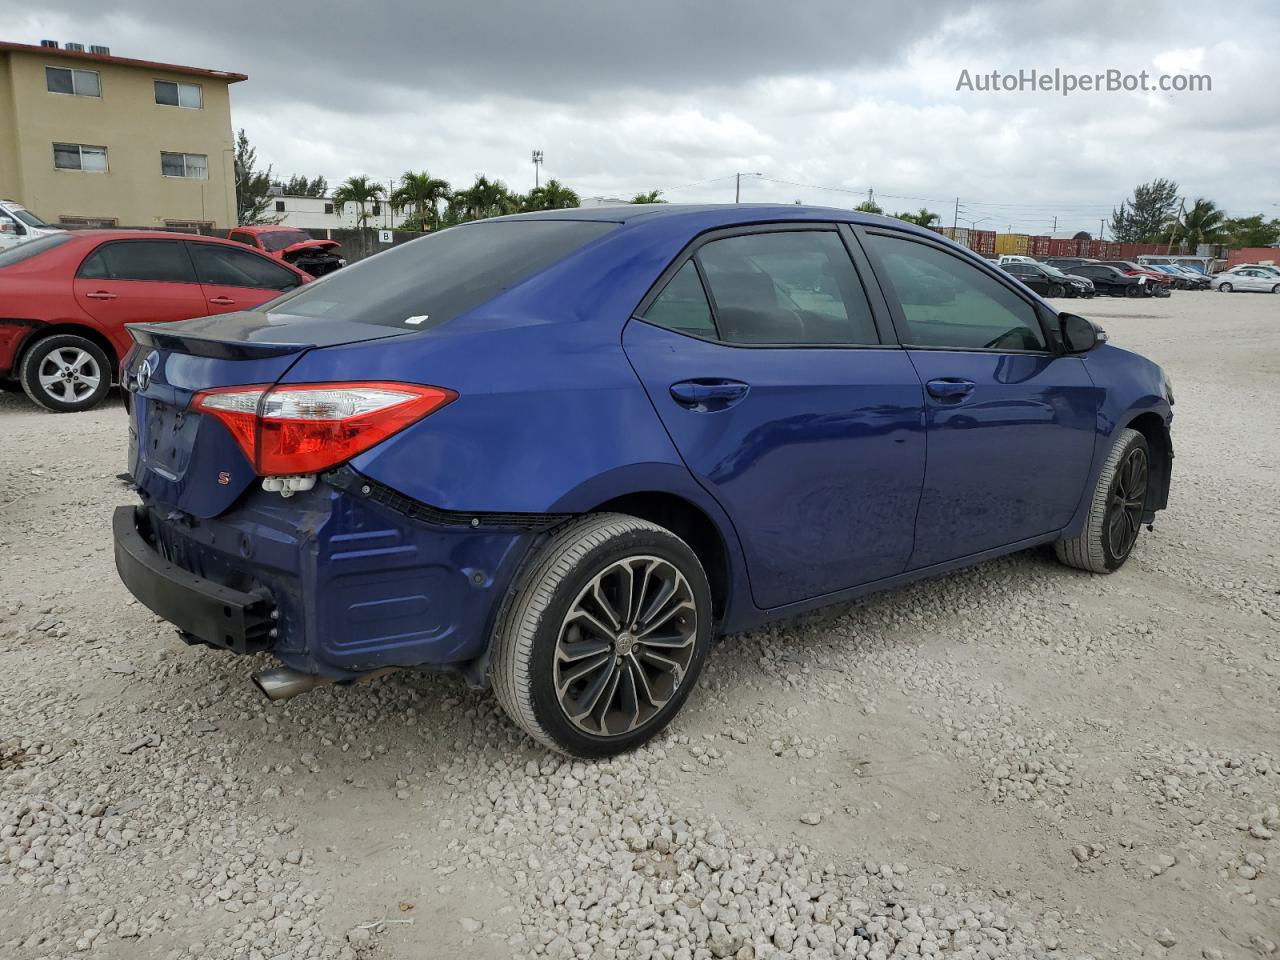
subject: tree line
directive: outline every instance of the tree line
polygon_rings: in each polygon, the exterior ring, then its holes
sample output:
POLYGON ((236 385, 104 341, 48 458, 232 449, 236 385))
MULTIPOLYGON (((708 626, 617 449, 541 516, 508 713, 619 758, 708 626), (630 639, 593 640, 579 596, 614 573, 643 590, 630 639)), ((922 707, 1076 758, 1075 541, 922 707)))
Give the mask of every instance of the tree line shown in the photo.
MULTIPOLYGON (((432 231, 464 222, 513 213, 579 207, 580 195, 554 178, 524 194, 511 190, 504 182, 479 174, 471 185, 458 189, 425 171, 405 171, 393 187, 362 175, 350 176, 333 190, 331 199, 337 208, 356 207, 358 224, 366 227, 375 207, 385 203, 408 216, 398 226, 405 231, 432 231)), ((272 205, 276 195, 323 197, 329 195, 326 178, 294 175, 285 180, 273 175, 273 167, 258 170, 256 152, 242 129, 237 136, 235 164, 239 224, 255 225, 279 222, 272 205)), ((659 190, 634 195, 631 203, 664 203, 659 190)))
POLYGON ((1267 217, 1261 213, 1249 216, 1230 217, 1214 202, 1206 198, 1194 198, 1189 205, 1180 195, 1179 185, 1171 180, 1159 178, 1135 188, 1131 197, 1113 211, 1110 225, 1113 238, 1119 242, 1172 244, 1191 251, 1201 244, 1222 244, 1232 248, 1273 246, 1280 241, 1280 219, 1267 217))

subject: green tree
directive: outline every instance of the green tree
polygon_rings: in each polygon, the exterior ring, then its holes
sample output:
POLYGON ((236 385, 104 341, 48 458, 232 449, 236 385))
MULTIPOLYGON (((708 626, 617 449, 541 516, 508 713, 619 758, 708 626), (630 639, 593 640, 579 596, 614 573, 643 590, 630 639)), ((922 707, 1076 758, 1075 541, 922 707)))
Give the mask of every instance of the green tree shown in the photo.
POLYGON ((279 219, 267 214, 272 206, 273 197, 271 193, 272 181, 270 164, 265 171, 257 171, 256 149, 250 145, 245 132, 242 128, 237 135, 234 164, 237 206, 237 221, 239 225, 261 225, 277 223, 279 219))
POLYGON ((940 221, 939 215, 930 211, 926 208, 921 208, 913 213, 894 213, 894 218, 898 219, 924 227, 929 227, 940 221))
POLYGON ((445 218, 450 224, 498 216, 520 211, 524 199, 513 192, 500 180, 491 180, 480 173, 471 186, 451 195, 445 218))
POLYGON ((872 200, 869 199, 862 202, 853 208, 855 211, 876 214, 883 214, 883 208, 872 200))
POLYGON ((1157 242, 1177 210, 1179 185, 1175 182, 1161 178, 1136 187, 1130 200, 1121 203, 1119 209, 1113 209, 1110 227, 1114 239, 1119 242, 1140 243, 1157 242))
POLYGON ((1225 213, 1212 201, 1202 198, 1197 198, 1190 209, 1186 211, 1180 224, 1176 221, 1169 226, 1170 241, 1185 243, 1192 252, 1200 244, 1219 242, 1222 238, 1225 213))
POLYGON ((285 196, 289 196, 318 198, 327 195, 328 186, 326 180, 322 175, 309 180, 305 175, 295 175, 283 183, 276 181, 277 185, 285 196))
POLYGON ((544 184, 533 189, 524 200, 523 209, 532 211, 571 208, 580 206, 580 199, 578 194, 555 179, 550 179, 544 184))
POLYGON ((1233 248, 1268 247, 1280 242, 1280 219, 1266 220, 1261 213, 1250 217, 1228 218, 1223 225, 1224 241, 1233 248))
POLYGON ((643 204, 666 203, 666 200, 661 199, 662 190, 651 190, 644 193, 638 193, 631 199, 630 203, 635 204, 643 204))
POLYGON ((407 171, 399 179, 399 185, 389 198, 392 205, 401 211, 412 210, 413 214, 403 226, 410 228, 434 230, 440 226, 440 203, 449 201, 450 187, 447 181, 433 177, 426 171, 417 172, 407 171))
POLYGON ((359 210, 358 222, 361 227, 367 226, 368 218, 367 205, 379 200, 384 194, 383 187, 366 176, 355 174, 342 183, 333 194, 333 201, 341 210, 348 204, 356 204, 359 210))

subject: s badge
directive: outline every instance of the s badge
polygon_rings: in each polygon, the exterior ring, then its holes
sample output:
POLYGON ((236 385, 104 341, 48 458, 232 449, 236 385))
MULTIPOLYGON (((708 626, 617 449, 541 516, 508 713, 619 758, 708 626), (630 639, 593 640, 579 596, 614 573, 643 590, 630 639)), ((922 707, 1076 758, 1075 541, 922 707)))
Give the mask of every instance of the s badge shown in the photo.
POLYGON ((221 485, 229 485, 231 481, 231 474, 227 471, 219 471, 217 478, 217 482, 221 485))

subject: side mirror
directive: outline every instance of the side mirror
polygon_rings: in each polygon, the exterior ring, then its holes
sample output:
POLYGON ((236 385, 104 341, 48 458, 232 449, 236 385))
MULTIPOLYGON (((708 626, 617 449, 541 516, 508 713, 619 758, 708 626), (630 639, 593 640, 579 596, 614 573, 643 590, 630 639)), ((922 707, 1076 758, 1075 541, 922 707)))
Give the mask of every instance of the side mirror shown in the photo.
POLYGON ((1069 353, 1086 353, 1101 343, 1106 342, 1108 338, 1106 333, 1100 326, 1085 318, 1071 313, 1060 313, 1058 317, 1059 329, 1065 350, 1069 353))

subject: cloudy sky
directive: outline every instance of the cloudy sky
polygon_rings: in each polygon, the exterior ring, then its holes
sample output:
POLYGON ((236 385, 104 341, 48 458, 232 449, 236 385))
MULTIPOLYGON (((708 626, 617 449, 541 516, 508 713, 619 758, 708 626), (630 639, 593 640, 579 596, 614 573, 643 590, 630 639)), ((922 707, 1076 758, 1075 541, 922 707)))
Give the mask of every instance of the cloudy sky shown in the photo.
POLYGON ((233 88, 233 124, 244 129, 278 174, 325 175, 332 184, 355 172, 385 179, 423 167, 461 187, 483 172, 523 191, 532 186, 531 149, 545 151, 545 171, 587 196, 625 196, 658 188, 672 201, 731 201, 737 171, 764 175, 743 177, 743 199, 853 206, 871 190, 889 212, 928 206, 951 223, 959 196, 961 225, 1036 233, 1057 227, 1092 230, 1137 183, 1163 175, 1179 182, 1188 198, 1211 197, 1233 215, 1280 214, 1279 4, 1247 1, 1216 15, 1183 3, 1001 2, 854 3, 849 0, 653 0, 625 3, 608 0, 479 0, 427 3, 399 0, 273 2, 226 0, 186 9, 170 0, 124 0, 96 6, 73 0, 0 0, 0 39, 35 43, 44 38, 107 44, 120 55, 244 72, 251 78, 233 88), (961 76, 1055 69, 1073 73, 1209 74, 1210 92, 983 92, 956 89, 961 76))

